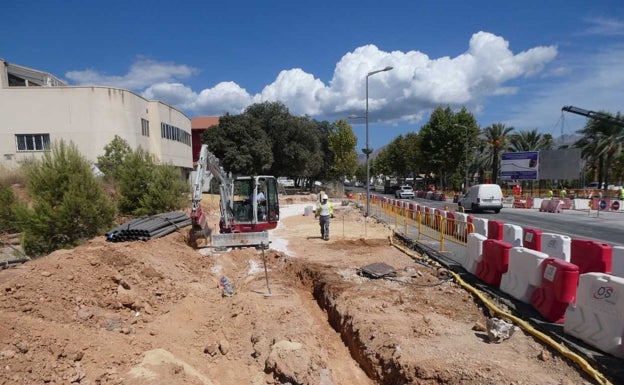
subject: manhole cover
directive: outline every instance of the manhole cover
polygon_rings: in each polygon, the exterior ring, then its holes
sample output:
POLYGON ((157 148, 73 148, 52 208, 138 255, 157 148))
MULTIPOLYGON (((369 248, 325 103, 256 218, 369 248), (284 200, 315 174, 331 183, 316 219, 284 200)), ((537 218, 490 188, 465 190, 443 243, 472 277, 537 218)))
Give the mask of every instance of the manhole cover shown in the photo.
POLYGON ((383 263, 374 263, 365 266, 360 269, 360 274, 373 278, 380 278, 388 276, 395 276, 396 272, 395 268, 387 264, 383 263))

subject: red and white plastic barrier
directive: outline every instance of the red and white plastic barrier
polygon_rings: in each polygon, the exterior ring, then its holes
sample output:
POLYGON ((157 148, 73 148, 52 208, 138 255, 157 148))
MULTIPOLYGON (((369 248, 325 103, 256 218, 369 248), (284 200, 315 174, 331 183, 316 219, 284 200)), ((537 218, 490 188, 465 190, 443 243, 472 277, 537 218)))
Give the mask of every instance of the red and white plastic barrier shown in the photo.
POLYGON ((552 322, 559 323, 563 323, 568 305, 574 301, 576 297, 576 291, 579 278, 579 273, 578 266, 560 259, 554 258, 547 258, 542 264, 542 277, 540 285, 533 293, 531 299, 531 304, 543 317, 552 322))
POLYGON ((523 228, 523 246, 537 251, 541 251, 542 235, 542 231, 538 229, 530 228, 523 228))
POLYGON ((530 303, 532 295, 536 288, 541 285, 542 275, 542 263, 548 258, 547 254, 531 249, 520 247, 513 247, 509 253, 509 264, 507 272, 501 276, 500 290, 525 303, 530 303))
POLYGON ((503 224, 503 241, 512 244, 513 247, 523 247, 523 230, 521 226, 510 224, 503 224))
POLYGON ((483 242, 488 238, 478 233, 474 232, 467 235, 467 248, 466 259, 462 265, 466 270, 472 274, 476 274, 477 267, 480 262, 482 258, 483 250, 483 242))
POLYGON ((503 230, 504 222, 496 220, 488 220, 487 224, 488 232, 487 230, 487 235, 488 239, 502 240, 503 238, 503 230))
POLYGON ((612 257, 612 246, 607 244, 591 240, 579 239, 572 239, 571 244, 571 255, 570 262, 578 266, 579 268, 579 274, 584 274, 590 272, 597 272, 609 274, 611 273, 612 257))
POLYGON ((495 287, 499 287, 500 285, 502 275, 507 272, 509 261, 509 253, 512 245, 496 239, 486 239, 483 243, 483 255, 480 262, 477 264, 476 276, 488 284, 495 287))
POLYGON ((561 259, 567 262, 571 261, 570 260, 571 250, 571 239, 569 236, 551 233, 541 233, 541 251, 547 254, 551 257, 561 259))
POLYGON ((601 350, 620 358, 624 358, 624 347, 622 343, 624 338, 624 328, 622 324, 624 317, 624 278, 601 273, 587 273, 580 276, 576 298, 576 302, 568 307, 565 314, 564 332, 576 337, 601 350))
POLYGON ((488 219, 485 218, 475 217, 473 218, 474 230, 474 231, 482 235, 487 238, 488 236, 488 219))

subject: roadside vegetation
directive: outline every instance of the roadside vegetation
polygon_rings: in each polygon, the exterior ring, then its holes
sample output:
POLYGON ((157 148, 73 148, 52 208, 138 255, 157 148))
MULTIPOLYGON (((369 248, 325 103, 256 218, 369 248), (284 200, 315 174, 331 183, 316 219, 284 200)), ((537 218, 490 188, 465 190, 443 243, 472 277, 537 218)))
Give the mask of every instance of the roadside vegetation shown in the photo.
MULTIPOLYGON (((131 149, 126 141, 116 136, 105 148, 97 163, 105 177, 101 178, 94 175, 91 164, 83 157, 72 143, 55 143, 42 159, 25 162, 19 169, 0 168, 0 232, 22 232, 22 247, 30 255, 42 255, 59 248, 72 247, 91 237, 102 234, 113 226, 115 218, 121 216, 143 216, 186 208, 190 189, 179 170, 170 165, 160 164, 146 151, 140 148, 131 149), (19 197, 14 186, 26 186, 25 190, 19 197)), ((366 181, 366 168, 358 158, 356 137, 349 122, 343 119, 332 122, 315 120, 305 116, 293 116, 282 103, 266 102, 252 105, 239 115, 227 114, 221 117, 219 124, 205 131, 201 139, 220 160, 224 169, 234 174, 253 175, 264 174, 292 178, 299 188, 313 188, 315 181, 345 181, 355 176, 356 181, 366 181)), ((551 134, 540 134, 537 129, 520 132, 499 122, 481 129, 472 114, 465 107, 456 112, 447 106, 434 109, 429 119, 418 131, 399 136, 372 156, 371 175, 385 174, 403 178, 424 176, 426 183, 434 183, 446 189, 459 190, 466 175, 475 176, 474 182, 490 181, 496 184, 500 168, 500 157, 503 152, 550 150, 556 145, 551 134)), ((571 145, 579 149, 586 164, 583 172, 585 180, 605 182, 624 180, 624 128, 613 122, 590 120, 578 133, 581 138, 571 145)))
POLYGON ((62 141, 54 144, 51 150, 45 153, 42 159, 28 163, 25 167, 28 192, 31 200, 28 205, 20 202, 12 205, 18 229, 22 232, 22 246, 26 254, 32 256, 43 255, 60 248, 74 247, 87 239, 104 232, 112 225, 115 211, 112 202, 104 193, 101 184, 92 173, 89 162, 82 156, 74 145, 62 141))
POLYGON ((331 123, 327 121, 317 121, 305 116, 293 116, 281 102, 265 102, 250 106, 242 114, 236 115, 227 114, 220 117, 219 124, 208 129, 202 134, 202 143, 207 143, 211 152, 220 159, 224 169, 234 174, 251 175, 265 174, 286 177, 295 180, 296 187, 312 188, 314 181, 330 181, 343 180, 345 175, 354 175, 358 168, 358 160, 356 149, 357 139, 347 121, 343 119, 331 123))
POLYGON ((186 181, 182 180, 179 170, 171 165, 158 165, 146 151, 140 148, 133 151, 123 139, 117 137, 105 148, 105 154, 99 159, 106 173, 104 179, 94 175, 91 165, 72 143, 58 142, 38 160, 29 161, 16 170, 0 169, 0 232, 22 232, 21 246, 26 254, 34 257, 47 254, 57 249, 73 247, 95 236, 102 235, 114 226, 116 216, 143 216, 185 208, 188 200, 189 187, 186 181), (14 191, 13 185, 25 186, 29 201, 20 201, 14 191))
MULTIPOLYGON (((580 149, 585 165, 582 176, 584 181, 601 181, 606 189, 611 180, 617 183, 624 180, 624 128, 609 122, 594 120, 589 120, 584 128, 576 132, 580 138, 570 145, 556 146, 552 135, 539 133, 538 129, 520 131, 501 123, 496 123, 484 128, 479 127, 473 115, 464 108, 456 112, 447 107, 438 107, 432 113, 428 122, 417 132, 398 136, 378 153, 372 161, 371 175, 391 175, 403 178, 407 177, 424 176, 426 184, 431 183, 456 191, 460 189, 466 174, 476 183, 484 183, 486 179, 493 183, 498 183, 501 154, 505 152, 537 151, 571 147, 580 149)), ((544 188, 556 187, 555 181, 546 181, 544 188)), ((558 181, 559 185, 571 186, 573 181, 558 181)), ((616 120, 622 121, 621 114, 617 113, 616 120)))

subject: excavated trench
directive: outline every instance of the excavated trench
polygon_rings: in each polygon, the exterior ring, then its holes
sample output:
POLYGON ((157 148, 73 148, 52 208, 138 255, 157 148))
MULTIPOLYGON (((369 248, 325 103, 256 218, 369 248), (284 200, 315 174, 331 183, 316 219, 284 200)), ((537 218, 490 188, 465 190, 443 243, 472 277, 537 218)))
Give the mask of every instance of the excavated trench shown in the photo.
POLYGON ((295 273, 302 284, 310 290, 320 309, 326 313, 329 325, 340 334, 342 341, 347 347, 352 358, 371 380, 381 385, 388 385, 405 384, 413 382, 413 378, 409 378, 396 360, 388 357, 388 354, 380 354, 371 350, 367 343, 372 337, 366 333, 361 333, 358 325, 358 321, 349 311, 349 307, 340 303, 343 292, 351 288, 353 284, 345 283, 344 278, 334 272, 328 271, 326 267, 307 263, 309 264, 300 264, 293 268, 295 273))
MULTIPOLYGON (((485 321, 484 309, 475 304, 473 298, 455 284, 448 283, 441 286, 429 285, 434 290, 407 290, 383 279, 348 276, 354 272, 345 274, 346 269, 338 271, 331 267, 307 262, 294 262, 290 269, 306 290, 310 290, 318 306, 326 315, 328 324, 338 333, 353 360, 371 380, 380 385, 413 384, 464 384, 468 385, 502 383, 514 383, 518 380, 538 381, 547 373, 533 374, 533 378, 528 378, 519 355, 536 356, 539 352, 532 351, 531 342, 514 341, 517 351, 502 353, 483 345, 487 339, 487 333, 471 332, 465 333, 477 324, 485 321), (445 326, 458 328, 453 332, 446 333, 445 326), (517 369, 500 364, 513 362, 517 369), (464 340, 458 333, 466 334, 464 340), (371 285, 377 291, 371 292, 371 285)), ((434 274, 428 275, 425 268, 422 278, 434 282, 437 278, 434 274)), ((568 371, 563 363, 559 371, 568 371)), ((569 366, 571 372, 577 371, 569 366)))

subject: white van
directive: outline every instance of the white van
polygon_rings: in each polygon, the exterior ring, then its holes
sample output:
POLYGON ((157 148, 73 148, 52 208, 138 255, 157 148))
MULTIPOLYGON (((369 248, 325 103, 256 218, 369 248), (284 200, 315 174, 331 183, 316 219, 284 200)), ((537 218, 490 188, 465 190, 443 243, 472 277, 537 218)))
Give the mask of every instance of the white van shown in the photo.
POLYGON ((496 213, 499 213, 503 206, 503 195, 500 186, 496 184, 481 184, 472 186, 468 192, 458 199, 458 206, 462 207, 466 210, 469 210, 475 212, 486 210, 492 210, 496 213))

